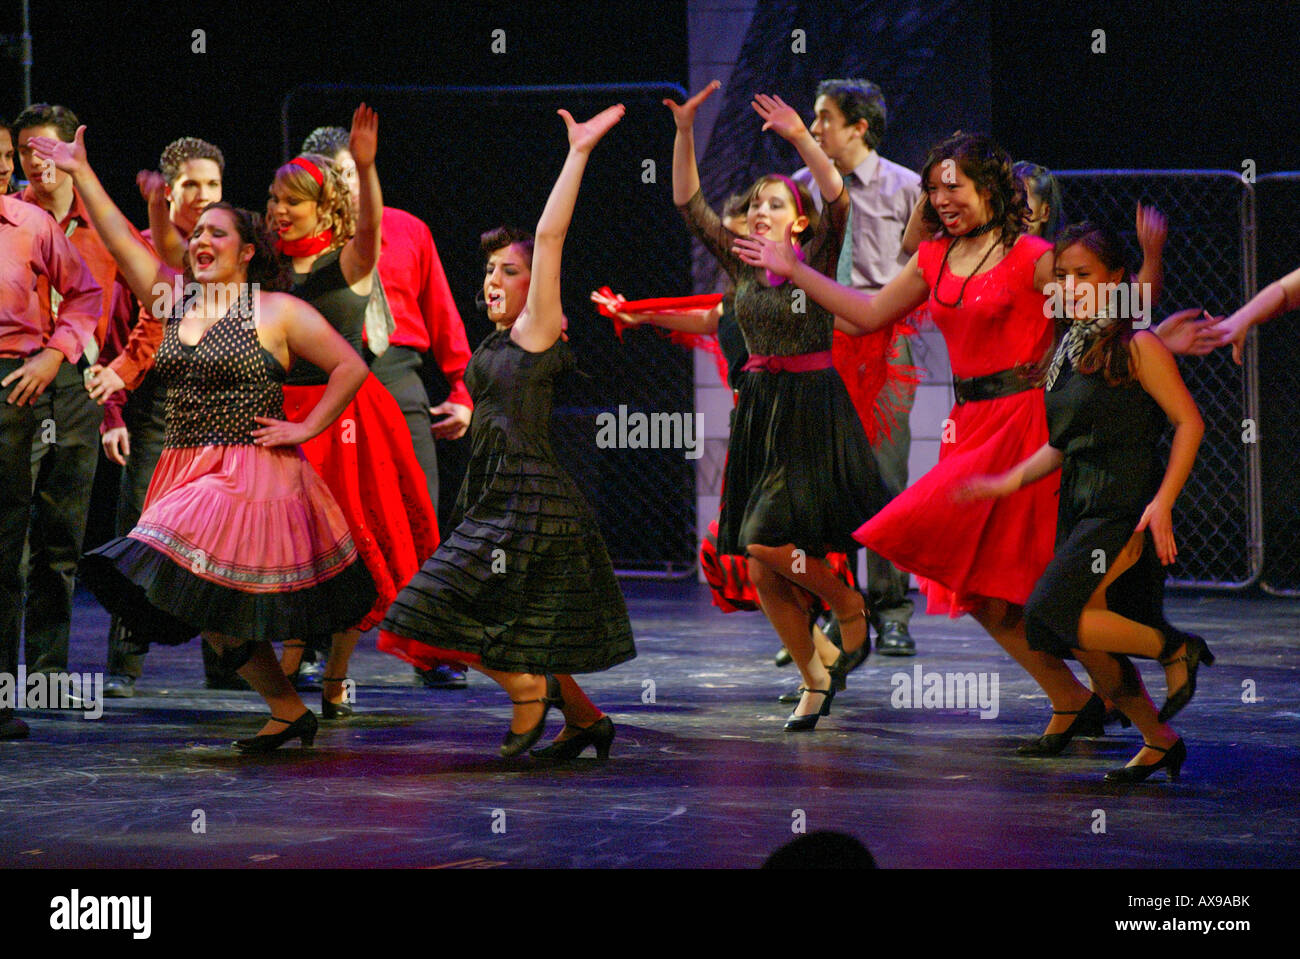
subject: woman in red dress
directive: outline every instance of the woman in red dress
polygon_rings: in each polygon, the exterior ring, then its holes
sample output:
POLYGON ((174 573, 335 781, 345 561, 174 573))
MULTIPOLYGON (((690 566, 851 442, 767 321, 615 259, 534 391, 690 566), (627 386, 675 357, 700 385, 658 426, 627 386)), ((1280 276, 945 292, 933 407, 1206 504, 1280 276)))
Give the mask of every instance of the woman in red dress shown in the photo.
MULTIPOLYGON (((341 720, 351 715, 344 688, 350 656, 361 633, 378 625, 395 596, 439 545, 435 513, 400 407, 378 380, 370 374, 351 403, 326 431, 303 445, 303 451, 340 504, 357 547, 379 593, 368 614, 353 627, 328 637, 305 636, 285 644, 282 666, 289 675, 296 671, 305 641, 329 650, 322 689, 322 716, 341 720)), ((364 319, 379 256, 382 197, 374 161, 377 150, 377 117, 363 103, 354 114, 349 145, 361 184, 355 217, 343 172, 327 157, 302 155, 279 168, 271 187, 268 215, 279 236, 277 248, 293 264, 293 293, 314 306, 359 354, 363 354, 364 319)), ((321 371, 308 363, 298 363, 289 373, 284 390, 286 418, 295 423, 310 413, 326 386, 321 371)))
MULTIPOLYGON (((1024 755, 1058 754, 1074 736, 1102 734, 1103 701, 1079 682, 1062 659, 1028 646, 1022 608, 1052 557, 1057 508, 1057 478, 1047 479, 999 500, 958 504, 953 496, 968 477, 1008 470, 1047 442, 1044 396, 1030 375, 1054 343, 1053 321, 1045 288, 1054 278, 1050 243, 1027 234, 1028 206, 1009 156, 984 135, 955 134, 931 149, 922 173, 928 234, 906 268, 878 294, 868 295, 841 286, 798 261, 789 245, 756 236, 736 242, 737 251, 746 262, 788 277, 828 310, 867 331, 875 331, 925 305, 946 340, 958 402, 942 425, 940 462, 855 532, 854 539, 917 576, 929 613, 970 614, 1038 683, 1051 700, 1053 714, 1044 735, 1019 747, 1024 755)), ((1180 323, 1156 331, 1181 334, 1168 344, 1177 352, 1189 352, 1191 330, 1180 323)))

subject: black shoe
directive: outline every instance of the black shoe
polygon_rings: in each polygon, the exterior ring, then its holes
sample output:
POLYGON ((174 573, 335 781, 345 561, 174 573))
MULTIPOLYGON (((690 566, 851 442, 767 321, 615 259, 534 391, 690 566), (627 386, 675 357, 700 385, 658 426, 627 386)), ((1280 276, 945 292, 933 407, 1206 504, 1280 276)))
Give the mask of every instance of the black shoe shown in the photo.
POLYGON ((1185 661, 1187 674, 1186 682, 1176 690, 1167 692, 1167 699, 1158 714, 1158 720, 1165 724, 1190 702, 1196 690, 1197 671, 1200 665, 1212 666, 1215 659, 1203 638, 1168 627, 1166 633, 1166 648, 1174 646, 1173 652, 1183 648, 1183 655, 1166 657, 1162 655, 1159 661, 1161 665, 1166 667, 1185 661))
POLYGON ((1116 707, 1111 707, 1105 714, 1102 721, 1104 726, 1111 725, 1118 722, 1122 728, 1126 729, 1132 726, 1131 720, 1121 711, 1116 707))
POLYGON ((774 655, 774 665, 778 667, 784 667, 792 664, 793 660, 789 652, 783 647, 774 655))
POLYGON ((533 728, 523 733, 516 733, 508 728, 500 748, 500 757, 507 758, 516 756, 535 745, 544 731, 546 717, 551 706, 563 707, 563 701, 559 682, 552 676, 546 675, 546 694, 539 699, 523 701, 510 700, 514 704, 542 703, 544 707, 542 716, 533 728))
POLYGON ((272 716, 273 721, 285 723, 287 728, 277 733, 258 735, 247 739, 237 740, 233 743, 234 747, 246 753, 265 753, 273 751, 291 739, 300 738, 303 747, 312 747, 318 727, 317 716, 309 710, 292 722, 272 716))
POLYGON ((905 623, 892 621, 887 621, 879 624, 877 628, 876 649, 881 656, 908 657, 916 655, 916 647, 905 623))
POLYGON ((1165 768, 1171 781, 1178 781, 1182 765, 1186 759, 1187 753, 1184 741, 1180 737, 1171 747, 1163 748, 1144 742, 1144 747, 1155 750, 1165 755, 1154 764, 1131 765, 1108 772, 1104 777, 1106 782, 1127 783, 1135 783, 1145 781, 1151 774, 1160 769, 1165 768))
POLYGON ((322 687, 321 679, 324 673, 324 663, 310 662, 300 662, 299 668, 287 676, 296 691, 301 692, 312 692, 319 691, 322 687))
POLYGON ((106 677, 103 688, 103 696, 107 698, 133 698, 135 677, 114 674, 106 677))
POLYGON ((466 673, 445 664, 428 669, 415 668, 415 673, 426 687, 433 689, 439 689, 458 690, 468 688, 466 673))
POLYGON ((830 621, 824 630, 827 637, 833 644, 841 649, 841 653, 834 663, 827 667, 832 679, 835 690, 844 690, 847 686, 847 675, 855 670, 868 660, 871 649, 869 634, 860 647, 852 653, 843 652, 843 647, 840 622, 832 613, 830 621))
POLYGON ((1055 756, 1062 752, 1074 737, 1105 735, 1102 722, 1105 712, 1104 701, 1094 693, 1082 709, 1077 711, 1053 711, 1053 715, 1075 715, 1075 719, 1065 732, 1044 734, 1037 739, 1023 744, 1017 750, 1017 754, 1029 756, 1055 756))
POLYGON ((615 737, 615 727, 608 716, 604 716, 588 727, 578 729, 575 735, 540 749, 531 750, 531 755, 537 759, 557 762, 571 760, 577 757, 590 745, 595 746, 598 760, 608 759, 611 744, 615 737))
POLYGON ((24 721, 16 717, 11 711, 6 714, 0 712, 0 741, 26 739, 29 734, 29 727, 24 721))
MULTIPOLYGON (((347 702, 336 703, 328 699, 322 687, 321 698, 322 718, 326 720, 339 720, 346 719, 354 715, 354 710, 347 702)), ((322 682, 337 682, 342 683, 346 682, 347 677, 322 677, 322 682)))
POLYGON ((802 699, 801 686, 795 690, 781 694, 778 698, 778 702, 785 704, 790 704, 797 703, 802 699))
POLYGON ((785 731, 811 731, 815 728, 820 717, 830 714, 830 706, 835 694, 834 686, 825 690, 810 689, 806 687, 800 687, 800 693, 807 691, 824 696, 823 703, 819 711, 806 715, 799 715, 792 713, 784 725, 785 731))

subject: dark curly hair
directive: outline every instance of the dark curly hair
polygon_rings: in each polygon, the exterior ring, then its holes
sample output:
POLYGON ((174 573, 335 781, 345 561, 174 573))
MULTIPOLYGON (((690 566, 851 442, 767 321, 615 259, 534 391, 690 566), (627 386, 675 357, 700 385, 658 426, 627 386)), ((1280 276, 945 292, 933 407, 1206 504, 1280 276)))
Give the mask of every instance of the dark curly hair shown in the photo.
MULTIPOLYGON (((1134 334, 1132 309, 1117 310, 1112 323, 1100 333, 1078 361, 1077 372, 1087 375, 1101 372, 1108 386, 1124 386, 1135 382, 1134 358, 1129 346, 1134 334)), ((1058 259, 1070 246, 1081 245, 1093 254, 1108 271, 1122 271, 1121 284, 1129 284, 1131 276, 1120 239, 1111 229, 1088 221, 1066 226, 1056 237, 1053 254, 1058 259)), ((1057 325, 1058 342, 1068 327, 1069 319, 1058 318, 1057 325)))
MULTIPOLYGON (((288 262, 276 251, 262 216, 242 208, 238 208, 223 200, 208 205, 201 216, 205 216, 215 210, 221 210, 230 213, 240 237, 241 243, 254 245, 254 254, 247 268, 247 282, 258 285, 262 290, 270 292, 284 292, 292 288, 288 262)), ((187 274, 191 272, 187 263, 187 274)))
POLYGON ((190 160, 205 159, 215 162, 223 176, 225 167, 224 157, 221 150, 214 145, 196 137, 182 137, 167 145, 160 156, 159 169, 168 185, 173 185, 181 173, 182 166, 190 160))
MULTIPOLYGON (((988 191, 992 222, 1001 230, 1002 242, 1009 249, 1027 229, 1030 215, 1024 185, 1014 172, 1011 157, 987 136, 982 134, 968 134, 958 131, 931 148, 921 174, 922 188, 928 189, 931 169, 949 159, 953 160, 973 183, 977 191, 988 191)), ((923 221, 929 233, 941 232, 950 236, 929 200, 928 193, 923 212, 923 221)))
POLYGON ((530 232, 518 229, 510 226, 503 225, 484 232, 480 238, 480 248, 485 260, 498 250, 513 245, 518 245, 523 249, 528 259, 530 267, 535 243, 534 235, 530 232))

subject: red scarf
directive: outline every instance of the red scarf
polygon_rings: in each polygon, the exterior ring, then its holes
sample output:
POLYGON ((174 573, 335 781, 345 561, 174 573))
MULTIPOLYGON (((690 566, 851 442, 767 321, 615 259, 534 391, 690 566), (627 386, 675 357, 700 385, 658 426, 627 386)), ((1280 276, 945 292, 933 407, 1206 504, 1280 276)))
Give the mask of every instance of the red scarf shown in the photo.
POLYGON ((328 229, 318 234, 287 241, 282 238, 276 239, 276 248, 282 255, 292 258, 303 258, 320 254, 329 248, 333 241, 333 231, 328 229))

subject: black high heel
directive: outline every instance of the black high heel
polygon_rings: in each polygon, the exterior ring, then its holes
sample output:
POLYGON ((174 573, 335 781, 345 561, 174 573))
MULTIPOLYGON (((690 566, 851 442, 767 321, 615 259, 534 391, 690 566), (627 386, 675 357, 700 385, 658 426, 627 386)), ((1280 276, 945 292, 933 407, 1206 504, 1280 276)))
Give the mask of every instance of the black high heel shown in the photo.
POLYGON ((1073 715, 1077 717, 1064 732, 1044 734, 1037 739, 1023 744, 1017 748, 1017 754, 1029 756, 1055 756, 1062 752, 1075 736, 1104 736, 1103 718, 1105 714, 1104 701, 1094 693, 1082 709, 1077 711, 1053 711, 1053 715, 1073 715))
POLYGON ((537 759, 557 762, 571 760, 577 757, 590 745, 595 745, 598 760, 606 760, 609 756, 610 747, 615 737, 616 728, 608 716, 604 716, 586 728, 565 726, 578 730, 573 736, 545 747, 531 751, 531 755, 537 759))
POLYGON ((291 673, 286 673, 286 677, 297 692, 308 692, 320 689, 320 673, 324 671, 319 664, 309 664, 305 662, 305 656, 307 645, 304 641, 287 641, 282 644, 285 649, 296 649, 300 651, 298 667, 291 673))
POLYGON ((1204 639, 1197 635, 1185 633, 1173 627, 1168 627, 1165 645, 1159 663, 1166 668, 1180 662, 1186 662, 1187 681, 1176 690, 1167 693, 1166 701, 1158 713, 1158 720, 1162 723, 1167 723, 1191 701, 1196 689, 1197 671, 1200 665, 1212 666, 1215 659, 1204 639), (1185 647, 1182 656, 1171 656, 1174 651, 1185 647))
MULTIPOLYGON (((345 702, 341 703, 336 703, 328 699, 326 693, 322 687, 321 699, 322 718, 326 720, 337 720, 346 719, 354 715, 355 710, 345 702)), ((322 683, 329 682, 346 682, 347 676, 341 678, 322 676, 322 683)))
POLYGON ((1162 768, 1166 770, 1170 780, 1175 782, 1179 779, 1181 768, 1187 757, 1187 751, 1183 740, 1179 738, 1171 747, 1166 748, 1153 745, 1144 741, 1144 747, 1157 751, 1164 754, 1160 760, 1152 764, 1133 765, 1110 771, 1104 777, 1106 782, 1127 783, 1136 783, 1144 781, 1153 773, 1162 768))
POLYGON ((1126 729, 1132 726, 1131 720, 1120 710, 1116 707, 1113 707, 1104 714, 1102 721, 1103 727, 1118 722, 1122 728, 1126 729))
POLYGON ((842 620, 832 614, 831 620, 824 631, 828 638, 836 645, 840 647, 841 651, 835 662, 827 667, 832 679, 833 686, 837 691, 847 688, 847 675, 868 659, 870 652, 870 627, 869 622, 864 623, 866 630, 862 645, 857 650, 846 652, 843 647, 842 624, 853 623, 860 619, 867 620, 867 608, 865 602, 861 611, 842 620))
POLYGON ((562 708, 564 704, 559 683, 553 676, 546 675, 546 695, 538 699, 523 701, 510 700, 514 704, 542 703, 544 707, 542 716, 534 727, 523 733, 516 733, 508 728, 500 748, 500 757, 507 758, 517 756, 537 743, 544 731, 546 718, 551 706, 562 708))
POLYGON ((830 714, 830 706, 835 694, 834 686, 824 690, 813 689, 806 687, 800 687, 800 693, 807 692, 822 695, 824 699, 820 710, 814 713, 805 715, 798 715, 792 712, 784 725, 785 731, 811 731, 815 728, 820 717, 830 714))
POLYGON ((262 734, 252 737, 234 741, 233 746, 246 753, 265 753, 275 750, 291 739, 300 738, 302 747, 312 747, 318 728, 317 716, 308 709, 302 715, 292 722, 273 716, 271 721, 286 723, 286 728, 278 733, 262 734))

